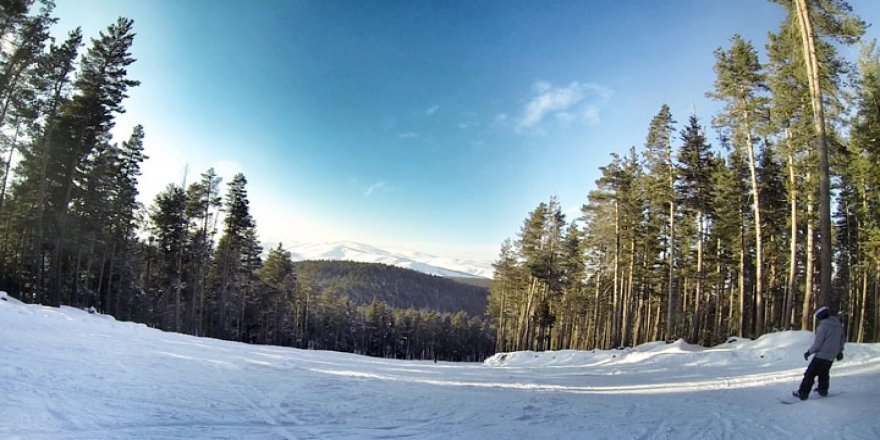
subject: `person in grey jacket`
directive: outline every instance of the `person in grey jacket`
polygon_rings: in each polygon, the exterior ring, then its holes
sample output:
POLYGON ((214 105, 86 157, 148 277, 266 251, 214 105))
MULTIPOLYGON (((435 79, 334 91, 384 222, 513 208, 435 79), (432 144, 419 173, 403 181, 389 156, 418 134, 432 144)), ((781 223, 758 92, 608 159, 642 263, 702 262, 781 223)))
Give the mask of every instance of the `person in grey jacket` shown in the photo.
POLYGON ((828 395, 830 377, 829 373, 834 360, 842 360, 846 336, 840 321, 836 316, 831 316, 829 308, 824 306, 815 311, 815 317, 819 322, 813 344, 804 355, 804 359, 808 361, 810 354, 814 356, 808 367, 798 390, 793 392, 792 395, 806 401, 815 380, 818 376, 818 386, 816 390, 822 397, 828 395))

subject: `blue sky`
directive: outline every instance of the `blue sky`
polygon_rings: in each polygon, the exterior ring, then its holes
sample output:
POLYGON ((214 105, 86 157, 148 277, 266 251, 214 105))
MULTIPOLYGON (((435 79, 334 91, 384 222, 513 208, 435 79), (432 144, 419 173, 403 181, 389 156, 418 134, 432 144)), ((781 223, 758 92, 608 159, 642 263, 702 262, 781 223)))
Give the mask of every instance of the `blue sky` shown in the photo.
MULTIPOLYGON (((147 155, 141 189, 146 204, 169 182, 192 181, 212 165, 228 181, 236 171, 244 172, 260 237, 265 243, 348 240, 423 251, 445 256, 494 260, 504 238, 514 237, 528 212, 554 194, 573 219, 612 153, 643 145, 649 121, 663 103, 669 104, 677 121, 685 121, 694 108, 705 124, 720 106, 703 96, 713 85, 713 52, 737 32, 762 49, 767 32, 776 30, 784 14, 782 7, 764 0, 576 1, 395 1, 57 0, 58 36, 77 25, 91 38, 121 15, 135 19, 134 63, 129 75, 143 83, 131 92, 114 133, 124 140, 135 123, 145 125, 147 155)), ((880 1, 850 0, 857 14, 870 23, 880 17, 880 1)), ((877 38, 877 30, 870 27, 867 38, 877 38)))

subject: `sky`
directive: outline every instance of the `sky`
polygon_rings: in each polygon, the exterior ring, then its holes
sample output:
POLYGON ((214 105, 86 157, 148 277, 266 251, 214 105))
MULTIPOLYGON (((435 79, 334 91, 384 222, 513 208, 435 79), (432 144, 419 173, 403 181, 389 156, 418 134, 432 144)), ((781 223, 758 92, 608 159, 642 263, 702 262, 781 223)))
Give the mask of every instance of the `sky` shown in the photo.
MULTIPOLYGON (((121 15, 134 19, 136 33, 130 77, 142 81, 125 102, 126 113, 118 117, 114 138, 126 140, 135 124, 144 124, 146 161, 140 181, 141 201, 147 206, 168 183, 192 183, 211 166, 228 182, 236 172, 244 173, 260 240, 270 246, 282 242, 353 241, 483 261, 496 260, 503 239, 515 237, 529 211, 555 195, 571 221, 575 219, 611 153, 626 153, 631 146, 642 147, 651 118, 665 102, 680 123, 695 111, 705 125, 720 106, 704 96, 714 86, 713 52, 738 32, 762 50, 767 32, 776 30, 784 15, 783 7, 765 0, 577 1, 419 1, 57 0, 57 39, 77 25, 91 38, 121 15)), ((880 1, 850 0, 855 12, 870 23, 880 18, 880 1)), ((878 31, 871 27, 867 38, 877 38, 878 31)))
POLYGON ((767 334, 754 341, 735 338, 712 348, 659 341, 619 350, 562 351, 499 353, 479 364, 383 359, 336 352, 239 343, 166 332, 69 307, 26 305, 0 294, 0 338, 0 438, 9 439, 260 439, 506 439, 819 439, 876 440, 880 434, 876 400, 880 390, 880 343, 847 343, 843 360, 833 364, 828 397, 795 402, 790 392, 798 386, 807 365, 801 354, 814 339, 810 331, 790 331, 767 334))

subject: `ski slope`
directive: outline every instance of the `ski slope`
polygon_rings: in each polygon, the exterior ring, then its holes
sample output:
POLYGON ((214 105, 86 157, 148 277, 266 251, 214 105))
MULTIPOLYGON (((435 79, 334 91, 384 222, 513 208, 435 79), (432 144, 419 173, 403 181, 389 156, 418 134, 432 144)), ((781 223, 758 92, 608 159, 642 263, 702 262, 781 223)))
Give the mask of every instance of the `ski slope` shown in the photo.
POLYGON ((653 343, 626 350, 598 351, 522 352, 496 355, 482 363, 465 364, 386 360, 349 354, 252 345, 168 333, 76 309, 24 305, 0 292, 0 439, 377 439, 400 438, 437 439, 813 439, 880 439, 880 344, 847 344, 846 359, 832 367, 831 397, 782 406, 778 401, 796 387, 806 365, 801 355, 812 341, 810 332, 786 332, 767 335, 755 341, 740 340, 707 349, 682 343, 653 343))

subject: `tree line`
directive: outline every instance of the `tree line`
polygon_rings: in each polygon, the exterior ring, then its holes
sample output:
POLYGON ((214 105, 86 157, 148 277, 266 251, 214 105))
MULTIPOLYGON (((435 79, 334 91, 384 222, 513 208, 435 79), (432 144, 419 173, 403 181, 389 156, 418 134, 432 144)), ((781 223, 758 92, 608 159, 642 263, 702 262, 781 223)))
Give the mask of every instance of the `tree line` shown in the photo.
POLYGON ((501 248, 491 289, 489 312, 497 332, 497 351, 633 346, 646 341, 683 339, 702 344, 716 344, 733 335, 753 337, 775 330, 812 328, 812 310, 826 304, 843 316, 850 341, 880 341, 880 88, 880 58, 874 42, 862 44, 859 62, 850 64, 838 52, 840 47, 858 43, 866 25, 844 0, 774 0, 788 11, 778 30, 769 34, 764 61, 751 43, 737 35, 715 53, 716 85, 707 95, 725 105, 708 123, 720 134, 715 147, 706 136, 706 123, 693 113, 680 127, 665 103, 649 123, 644 147, 612 156, 582 208, 583 217, 568 222, 556 198, 540 203, 525 219, 516 240, 507 240, 501 248))
POLYGON ((0 287, 27 302, 92 308, 120 319, 141 322, 160 329, 241 341, 349 351, 372 355, 426 359, 477 360, 490 354, 495 338, 482 318, 459 313, 396 309, 379 302, 357 304, 296 273, 289 253, 280 246, 264 255, 250 211, 245 175, 237 174, 226 186, 211 168, 189 184, 169 184, 146 209, 138 203, 138 181, 144 159, 144 126, 132 127, 130 137, 120 142, 110 136, 129 90, 140 84, 126 70, 135 60, 130 50, 135 36, 132 19, 120 18, 91 40, 85 52, 81 29, 74 29, 59 43, 49 33, 56 21, 51 0, 0 0, 0 155, 0 287))

